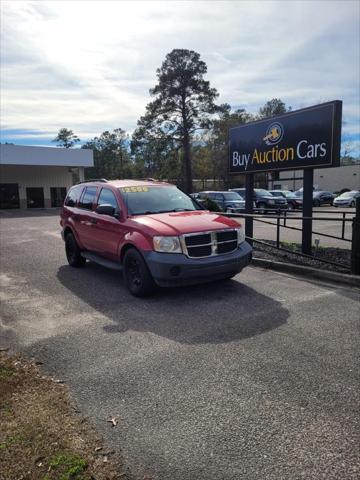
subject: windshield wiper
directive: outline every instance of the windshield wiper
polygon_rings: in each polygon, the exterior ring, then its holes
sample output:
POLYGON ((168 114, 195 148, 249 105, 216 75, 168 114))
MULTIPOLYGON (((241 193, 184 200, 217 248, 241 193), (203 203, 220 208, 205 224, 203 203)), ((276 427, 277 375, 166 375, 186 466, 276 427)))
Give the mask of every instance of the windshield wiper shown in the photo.
POLYGON ((193 209, 181 208, 176 208, 172 210, 170 210, 171 212, 186 211, 194 211, 193 209))
POLYGON ((167 210, 152 211, 148 211, 142 212, 132 213, 132 215, 143 215, 154 214, 169 213, 173 212, 192 211, 196 211, 191 209, 175 208, 177 209, 167 210))

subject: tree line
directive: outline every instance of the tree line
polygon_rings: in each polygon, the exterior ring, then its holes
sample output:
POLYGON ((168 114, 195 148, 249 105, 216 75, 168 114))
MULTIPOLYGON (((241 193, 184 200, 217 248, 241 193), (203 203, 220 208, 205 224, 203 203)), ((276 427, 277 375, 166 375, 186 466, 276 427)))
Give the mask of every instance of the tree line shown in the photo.
MULTIPOLYGON (((92 149, 94 154, 94 166, 85 170, 86 178, 150 178, 164 179, 174 182, 190 193, 193 191, 193 179, 203 180, 210 179, 224 186, 231 184, 228 175, 228 134, 231 127, 253 121, 285 113, 290 110, 281 99, 274 98, 268 101, 254 114, 242 108, 234 109, 228 104, 217 104, 218 93, 205 78, 208 67, 197 52, 183 49, 174 49, 166 57, 162 65, 157 71, 157 84, 149 91, 151 100, 146 107, 144 115, 138 120, 136 129, 131 136, 120 128, 104 132, 83 144, 81 148, 92 149)), ((59 146, 70 148, 81 140, 72 131, 62 127, 54 141, 59 146)))

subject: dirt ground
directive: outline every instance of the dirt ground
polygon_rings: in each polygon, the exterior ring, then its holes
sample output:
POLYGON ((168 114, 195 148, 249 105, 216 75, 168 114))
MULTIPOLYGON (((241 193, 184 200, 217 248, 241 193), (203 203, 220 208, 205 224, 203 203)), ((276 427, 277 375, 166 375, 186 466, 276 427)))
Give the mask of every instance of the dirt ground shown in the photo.
MULTIPOLYGON (((79 416, 69 397, 68 388, 58 380, 43 376, 38 366, 19 357, 11 357, 0 351, 0 480, 126 480, 130 478, 123 469, 121 459, 115 456, 113 452, 107 450, 99 437, 87 421, 79 416)), ((116 428, 116 419, 109 419, 109 428, 116 428)))

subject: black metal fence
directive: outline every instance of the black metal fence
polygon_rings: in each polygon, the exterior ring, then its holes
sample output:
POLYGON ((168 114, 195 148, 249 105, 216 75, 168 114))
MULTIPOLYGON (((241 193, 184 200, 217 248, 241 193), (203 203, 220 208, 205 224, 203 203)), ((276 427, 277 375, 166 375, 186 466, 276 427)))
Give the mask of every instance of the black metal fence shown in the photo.
POLYGON ((360 202, 357 202, 356 211, 342 210, 325 210, 319 209, 313 211, 313 217, 308 217, 300 216, 292 211, 279 211, 269 215, 257 214, 255 208, 255 213, 249 214, 225 214, 228 216, 247 218, 252 218, 253 221, 273 226, 276 230, 276 238, 275 245, 271 243, 252 237, 247 239, 251 244, 255 243, 286 252, 300 257, 309 258, 323 263, 340 267, 356 275, 360 275, 360 202), (339 224, 339 235, 331 234, 319 231, 312 231, 312 235, 320 236, 344 241, 351 244, 351 259, 350 263, 340 263, 318 256, 303 253, 282 247, 281 236, 281 230, 285 229, 302 232, 302 228, 290 224, 295 221, 310 219, 314 221, 331 221, 339 224), (352 227, 351 234, 346 234, 346 225, 350 223, 352 227))

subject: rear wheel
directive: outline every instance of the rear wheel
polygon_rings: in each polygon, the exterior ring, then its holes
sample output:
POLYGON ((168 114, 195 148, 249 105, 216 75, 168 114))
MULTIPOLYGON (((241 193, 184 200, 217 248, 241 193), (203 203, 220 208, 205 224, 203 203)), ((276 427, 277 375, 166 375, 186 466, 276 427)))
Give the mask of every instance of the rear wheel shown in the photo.
POLYGON ((145 261, 140 253, 136 249, 132 248, 126 252, 123 263, 124 269, 123 271, 124 281, 128 289, 133 296, 144 297, 152 293, 157 288, 145 261))
POLYGON ((318 200, 314 200, 313 204, 314 204, 315 207, 320 207, 320 201, 318 200))
POLYGON ((68 233, 65 238, 65 249, 68 262, 70 266, 78 268, 84 266, 86 262, 85 258, 81 256, 81 251, 79 247, 73 234, 72 233, 68 233))
POLYGON ((356 203, 354 199, 351 203, 351 207, 355 208, 356 207, 356 203))
POLYGON ((288 210, 294 210, 294 208, 295 208, 293 203, 288 203, 288 210))

